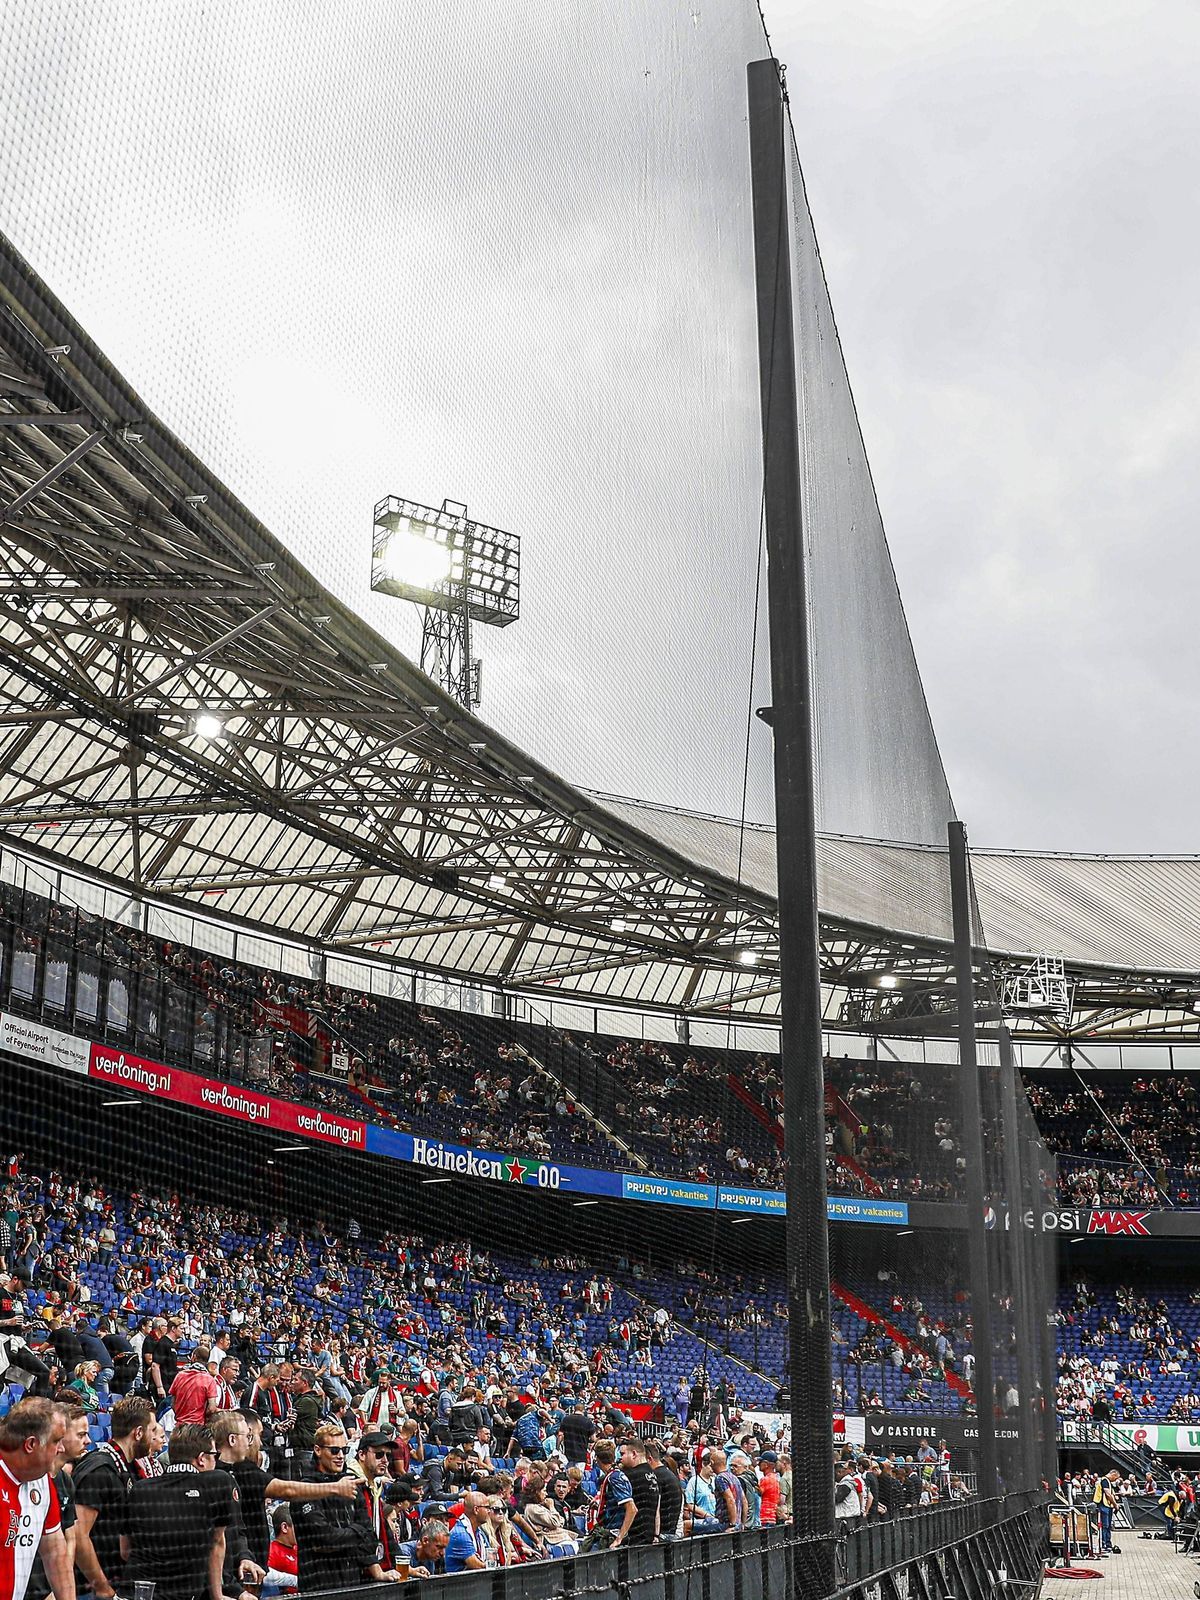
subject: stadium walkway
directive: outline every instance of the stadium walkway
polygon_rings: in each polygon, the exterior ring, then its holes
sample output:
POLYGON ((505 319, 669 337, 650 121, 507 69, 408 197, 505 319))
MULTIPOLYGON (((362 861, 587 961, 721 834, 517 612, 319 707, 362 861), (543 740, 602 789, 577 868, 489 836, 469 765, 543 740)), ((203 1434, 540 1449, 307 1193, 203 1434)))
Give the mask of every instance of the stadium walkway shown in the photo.
POLYGON ((1103 1577, 1092 1580, 1066 1580, 1046 1579, 1042 1592, 1043 1600, 1152 1600, 1193 1600, 1193 1585, 1200 1577, 1200 1562, 1175 1552, 1171 1543, 1141 1539, 1126 1528, 1115 1535, 1123 1554, 1102 1560, 1082 1560, 1079 1564, 1104 1573, 1103 1577))

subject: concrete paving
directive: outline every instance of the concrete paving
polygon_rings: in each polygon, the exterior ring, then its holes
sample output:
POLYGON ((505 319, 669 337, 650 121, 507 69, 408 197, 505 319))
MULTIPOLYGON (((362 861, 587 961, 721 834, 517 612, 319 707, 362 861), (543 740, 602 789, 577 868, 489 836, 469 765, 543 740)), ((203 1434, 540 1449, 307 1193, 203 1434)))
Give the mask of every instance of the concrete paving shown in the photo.
POLYGON ((1066 1580, 1046 1579, 1042 1591, 1043 1600, 1121 1600, 1193 1600, 1195 1584, 1200 1577, 1200 1561, 1175 1552, 1172 1543, 1141 1539, 1134 1531, 1114 1529, 1114 1537, 1123 1553, 1105 1558, 1082 1558, 1072 1563, 1102 1572, 1102 1577, 1090 1580, 1066 1580))

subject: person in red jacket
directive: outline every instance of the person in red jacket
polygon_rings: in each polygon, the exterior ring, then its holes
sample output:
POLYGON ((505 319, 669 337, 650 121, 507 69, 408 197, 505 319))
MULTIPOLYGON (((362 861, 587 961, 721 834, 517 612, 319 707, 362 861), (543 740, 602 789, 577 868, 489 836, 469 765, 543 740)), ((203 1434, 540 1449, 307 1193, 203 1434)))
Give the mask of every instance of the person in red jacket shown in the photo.
POLYGON ((782 1486, 777 1468, 777 1455, 773 1452, 767 1451, 761 1453, 759 1459, 761 1473, 759 1485, 760 1501, 760 1521, 762 1526, 774 1526, 777 1521, 782 1486))
POLYGON ((298 1562, 296 1541, 290 1508, 286 1505, 279 1505, 275 1510, 272 1521, 273 1538, 269 1549, 267 1582, 285 1590, 298 1589, 298 1562))
POLYGON ((171 1384, 169 1392, 177 1424, 204 1424, 216 1410, 221 1386, 209 1369, 210 1349, 206 1346, 198 1346, 190 1361, 180 1369, 171 1384))

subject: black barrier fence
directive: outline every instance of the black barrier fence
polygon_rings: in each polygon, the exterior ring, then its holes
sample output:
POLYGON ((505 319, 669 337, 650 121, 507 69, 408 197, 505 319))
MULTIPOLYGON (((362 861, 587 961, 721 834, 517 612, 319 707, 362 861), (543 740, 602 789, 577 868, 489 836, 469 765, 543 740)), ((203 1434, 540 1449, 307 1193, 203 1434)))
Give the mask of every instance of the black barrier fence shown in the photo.
POLYGON ((869 1570, 847 1577, 832 1600, 946 1600, 988 1600, 996 1594, 1038 1592, 1047 1548, 1046 1496, 1032 1492, 991 1502, 973 1502, 946 1509, 926 1528, 917 1548, 906 1547, 901 1526, 885 1531, 894 1536, 890 1550, 881 1528, 867 1528, 854 1541, 869 1570))
POLYGON ((1002 1558, 1010 1548, 1015 1562, 1027 1550, 1035 1567, 1044 1542, 1044 1495, 1030 1491, 997 1500, 973 1500, 941 1506, 936 1511, 867 1524, 838 1543, 838 1572, 844 1586, 851 1586, 920 1559, 935 1556, 942 1551, 955 1551, 958 1562, 999 1555, 998 1565, 1013 1565, 1002 1558), (978 1551, 969 1549, 973 1541, 981 1541, 978 1551))
MULTIPOLYGON (((619 1600, 792 1600, 830 1592, 819 1576, 832 1567, 837 1594, 853 1595, 879 1584, 891 1584, 890 1593, 981 1600, 993 1593, 994 1575, 1004 1568, 1010 1580, 1031 1582, 1041 1570, 1046 1544, 1045 1496, 1028 1493, 998 1500, 962 1502, 897 1519, 894 1523, 872 1523, 825 1537, 797 1537, 790 1528, 777 1527, 598 1552, 571 1558, 409 1582, 411 1597, 433 1586, 445 1600, 570 1600, 573 1596, 614 1595, 619 1600), (895 1577, 916 1570, 915 1583, 895 1582, 895 1577)), ((376 1593, 379 1586, 323 1591, 353 1600, 376 1593)))

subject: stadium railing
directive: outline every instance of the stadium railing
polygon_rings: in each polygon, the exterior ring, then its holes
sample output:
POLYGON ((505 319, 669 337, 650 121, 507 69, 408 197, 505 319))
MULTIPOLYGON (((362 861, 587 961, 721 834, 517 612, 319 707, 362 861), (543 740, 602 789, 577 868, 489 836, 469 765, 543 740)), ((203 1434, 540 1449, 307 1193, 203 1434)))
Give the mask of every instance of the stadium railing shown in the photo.
MULTIPOLYGON (((893 1525, 875 1524, 828 1536, 798 1537, 786 1526, 583 1554, 572 1558, 462 1574, 435 1580, 438 1593, 450 1600, 571 1600, 575 1597, 613 1595, 619 1600, 794 1600, 794 1596, 856 1599, 890 1578, 887 1593, 984 1595, 994 1592, 996 1573, 1005 1568, 1010 1580, 1033 1585, 1041 1571, 1046 1544, 1045 1494, 1030 1492, 997 1500, 967 1501, 898 1519, 893 1525)), ((335 1591, 347 1597, 374 1595, 376 1586, 335 1591)))

